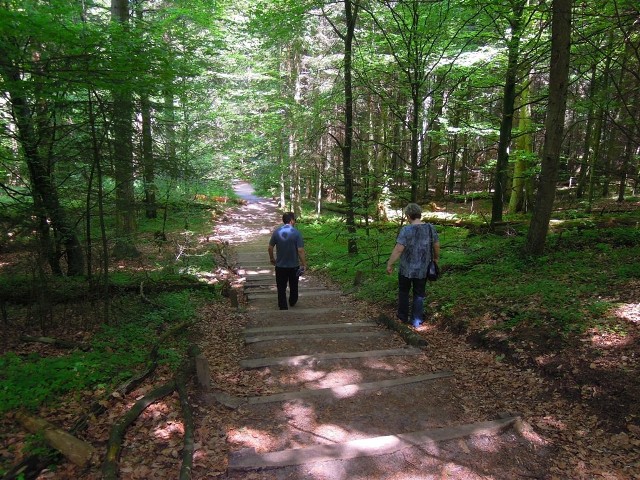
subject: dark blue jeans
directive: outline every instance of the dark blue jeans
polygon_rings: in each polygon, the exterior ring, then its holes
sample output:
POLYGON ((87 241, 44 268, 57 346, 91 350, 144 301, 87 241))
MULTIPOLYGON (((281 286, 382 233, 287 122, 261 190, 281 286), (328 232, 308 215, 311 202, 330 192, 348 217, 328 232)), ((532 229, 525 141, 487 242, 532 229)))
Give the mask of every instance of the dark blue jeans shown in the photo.
POLYGON ((412 323, 417 320, 421 322, 424 321, 424 303, 426 288, 426 278, 409 278, 399 274, 399 283, 398 306, 397 315, 400 320, 407 323, 412 323), (411 322, 409 322, 409 296, 411 289, 413 293, 411 315, 411 322))
POLYGON ((276 267, 275 266, 275 272, 278 296, 278 305, 280 309, 288 309, 286 293, 287 285, 289 286, 289 303, 291 306, 295 305, 298 299, 298 278, 297 273, 298 267, 290 268, 276 267))

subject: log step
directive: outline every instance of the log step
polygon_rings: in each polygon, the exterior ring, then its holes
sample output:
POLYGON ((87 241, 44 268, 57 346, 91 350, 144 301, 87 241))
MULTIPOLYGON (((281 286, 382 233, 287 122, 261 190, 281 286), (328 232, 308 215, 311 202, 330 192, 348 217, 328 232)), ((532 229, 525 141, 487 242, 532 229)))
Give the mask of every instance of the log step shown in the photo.
POLYGON ((429 374, 404 377, 395 379, 345 385, 327 388, 313 389, 308 389, 297 391, 253 397, 239 397, 230 395, 223 392, 214 392, 209 395, 218 402, 230 408, 237 408, 244 405, 254 405, 317 397, 323 397, 342 398, 349 397, 362 392, 378 390, 384 388, 388 388, 451 377, 454 373, 447 371, 442 371, 429 374))
POLYGON ((267 327, 258 327, 245 329, 245 334, 285 332, 298 331, 305 331, 323 329, 334 329, 371 327, 378 325, 374 322, 346 322, 344 323, 310 324, 304 324, 267 327))
POLYGON ((333 444, 284 450, 259 454, 247 449, 230 455, 228 467, 230 471, 238 471, 291 466, 326 461, 351 459, 361 457, 376 456, 390 454, 403 449, 415 446, 423 446, 437 442, 456 439, 474 435, 496 435, 516 421, 517 417, 511 417, 502 419, 461 425, 452 427, 431 429, 402 434, 381 436, 333 444))
POLYGON ((315 340, 332 339, 355 338, 371 338, 373 337, 388 338, 390 334, 386 331, 375 330, 377 331, 363 332, 326 333, 315 333, 270 335, 262 336, 249 336, 245 337, 245 344, 249 344, 268 341, 289 340, 315 340))
POLYGON ((247 369, 278 365, 283 366, 298 366, 314 362, 337 359, 369 358, 391 356, 415 355, 423 353, 422 349, 414 348, 400 348, 398 349, 374 350, 355 352, 344 352, 323 354, 305 355, 278 357, 270 357, 251 359, 247 359, 240 361, 240 366, 247 369))

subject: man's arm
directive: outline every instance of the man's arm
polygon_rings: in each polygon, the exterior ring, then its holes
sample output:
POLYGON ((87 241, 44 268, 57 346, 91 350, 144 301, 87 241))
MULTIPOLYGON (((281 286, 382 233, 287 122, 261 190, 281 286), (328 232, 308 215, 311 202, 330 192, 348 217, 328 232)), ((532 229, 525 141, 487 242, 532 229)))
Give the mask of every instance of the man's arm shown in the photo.
POLYGON ((269 255, 270 259, 270 261, 274 266, 276 259, 275 261, 274 250, 274 246, 270 244, 269 243, 268 250, 269 255))
POLYGON ((433 246, 433 253, 434 257, 433 260, 437 263, 439 262, 440 254, 440 246, 439 242, 435 242, 433 246))
POLYGON ((297 250, 299 259, 302 267, 307 268, 306 257, 305 251, 303 247, 299 247, 297 250))

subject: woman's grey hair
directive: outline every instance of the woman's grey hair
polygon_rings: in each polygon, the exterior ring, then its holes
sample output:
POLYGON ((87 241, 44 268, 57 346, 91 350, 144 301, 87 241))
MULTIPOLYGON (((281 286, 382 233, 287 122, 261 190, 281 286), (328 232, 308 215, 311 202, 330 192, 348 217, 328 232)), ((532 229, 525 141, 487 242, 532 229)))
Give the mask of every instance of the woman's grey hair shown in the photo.
POLYGON ((406 207, 405 209, 405 213, 409 218, 413 220, 421 218, 422 210, 420 206, 418 204, 414 203, 409 203, 406 207))

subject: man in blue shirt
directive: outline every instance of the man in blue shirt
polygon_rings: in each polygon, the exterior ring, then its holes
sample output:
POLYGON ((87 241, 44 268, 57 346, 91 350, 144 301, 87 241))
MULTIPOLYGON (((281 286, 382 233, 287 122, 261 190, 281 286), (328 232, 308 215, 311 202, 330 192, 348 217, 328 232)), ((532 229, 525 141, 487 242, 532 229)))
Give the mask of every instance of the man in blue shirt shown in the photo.
POLYGON ((294 213, 288 212, 282 215, 283 225, 277 228, 272 234, 269 244, 268 251, 271 263, 275 265, 275 269, 278 298, 278 303, 280 310, 287 310, 289 304, 292 308, 296 303, 298 299, 298 269, 307 267, 305 255, 303 238, 300 232, 294 227, 295 223, 295 218, 294 213), (288 306, 286 295, 287 283, 289 286, 289 301, 288 306), (274 248, 277 254, 277 259, 274 255, 274 248))
POLYGON ((431 224, 421 222, 421 207, 414 203, 409 203, 405 209, 405 214, 410 223, 401 229, 394 248, 387 263, 387 273, 391 274, 393 270, 393 264, 400 258, 398 281, 399 288, 397 317, 403 322, 410 323, 416 328, 424 322, 424 302, 426 287, 427 267, 431 259, 432 243, 433 245, 433 259, 437 264, 439 260, 440 248, 438 235, 436 230, 431 224), (409 291, 413 289, 412 314, 411 323, 409 319, 409 291))

